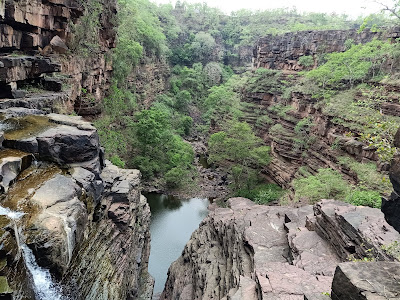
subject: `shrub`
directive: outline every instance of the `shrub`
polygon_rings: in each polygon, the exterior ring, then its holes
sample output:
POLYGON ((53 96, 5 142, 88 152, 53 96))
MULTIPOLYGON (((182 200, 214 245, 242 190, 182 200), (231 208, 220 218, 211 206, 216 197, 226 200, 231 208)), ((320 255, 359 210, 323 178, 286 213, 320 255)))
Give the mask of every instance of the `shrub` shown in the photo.
POLYGON ((273 201, 277 200, 282 196, 284 192, 281 187, 275 184, 259 184, 254 186, 249 189, 243 188, 237 191, 235 195, 239 197, 244 197, 249 199, 259 204, 267 204, 273 201))
POLYGON ((376 208, 380 208, 381 206, 381 197, 379 193, 380 192, 368 190, 355 189, 350 192, 346 195, 345 201, 351 204, 358 206, 367 206, 376 208))
POLYGON ((294 180, 295 198, 296 200, 307 199, 311 203, 317 202, 321 199, 329 199, 344 200, 347 194, 349 189, 349 185, 343 179, 341 175, 338 171, 330 169, 319 169, 316 175, 294 180))
POLYGON ((328 61, 321 66, 307 73, 307 77, 313 79, 322 87, 336 87, 344 83, 348 83, 351 87, 356 81, 363 81, 381 75, 382 66, 390 57, 393 47, 390 43, 377 40, 372 41, 372 42, 365 44, 354 45, 347 51, 339 53, 332 53, 327 55, 328 61))
POLYGON ((188 172, 180 167, 175 167, 170 170, 164 175, 164 179, 165 179, 168 186, 171 187, 175 187, 179 186, 184 179, 188 172))
POLYGON ((322 199, 333 199, 347 202, 353 205, 359 205, 379 208, 381 204, 381 197, 378 191, 372 190, 368 190, 362 187, 356 187, 352 186, 346 181, 342 177, 338 171, 330 169, 319 169, 317 174, 299 179, 295 179, 293 183, 295 191, 295 200, 307 200, 311 203, 315 203, 322 199))
POLYGON ((110 159, 111 163, 120 168, 125 168, 125 162, 121 160, 121 158, 116 155, 112 155, 110 159))
POLYGON ((314 65, 314 60, 312 56, 301 56, 298 61, 299 65, 306 67, 310 67, 314 65))

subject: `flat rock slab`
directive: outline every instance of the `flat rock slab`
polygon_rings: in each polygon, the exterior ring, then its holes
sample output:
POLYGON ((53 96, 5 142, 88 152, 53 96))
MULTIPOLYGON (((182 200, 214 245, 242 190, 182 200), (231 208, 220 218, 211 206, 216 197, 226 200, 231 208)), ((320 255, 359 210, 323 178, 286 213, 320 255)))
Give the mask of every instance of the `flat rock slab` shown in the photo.
POLYGON ((46 115, 40 110, 20 108, 14 108, 0 111, 2 119, 0 122, 0 129, 4 131, 4 140, 3 145, 6 147, 20 150, 34 154, 38 159, 54 162, 60 165, 70 165, 74 164, 75 168, 81 166, 98 174, 102 164, 102 159, 98 133, 95 127, 90 123, 85 121, 79 117, 72 117, 55 114, 46 115))
POLYGON ((39 76, 43 73, 48 73, 59 72, 61 67, 59 64, 54 64, 51 60, 47 58, 43 58, 35 56, 21 56, 17 57, 11 56, 0 57, 0 59, 2 66, 0 69, 0 81, 8 83, 13 82, 19 81, 31 78, 35 78, 39 76))
POLYGON ((41 207, 46 208, 50 207, 60 202, 68 201, 76 197, 80 197, 81 190, 79 186, 75 183, 73 179, 60 174, 57 174, 56 176, 48 181, 36 191, 31 200, 40 205, 41 207))
POLYGON ((337 267, 332 285, 332 300, 382 300, 387 299, 391 300, 400 299, 400 263, 396 262, 352 262, 347 263, 342 263, 337 267))

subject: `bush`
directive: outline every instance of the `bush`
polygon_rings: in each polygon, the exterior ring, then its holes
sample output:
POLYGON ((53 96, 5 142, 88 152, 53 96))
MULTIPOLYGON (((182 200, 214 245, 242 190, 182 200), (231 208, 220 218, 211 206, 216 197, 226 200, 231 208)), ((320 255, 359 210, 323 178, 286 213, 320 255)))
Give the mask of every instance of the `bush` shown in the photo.
POLYGON ((316 175, 294 180, 295 198, 297 200, 307 199, 311 203, 315 203, 322 199, 330 199, 343 200, 345 199, 349 189, 349 185, 343 179, 341 175, 338 171, 330 169, 319 169, 316 175))
POLYGON ((368 190, 362 187, 356 187, 352 186, 346 181, 342 177, 338 171, 330 169, 319 169, 317 174, 307 176, 309 177, 294 180, 295 198, 297 200, 307 200, 311 203, 315 203, 322 199, 333 199, 350 203, 350 204, 358 206, 358 205, 367 206, 378 208, 381 206, 381 197, 378 191, 368 190))
POLYGON ((188 172, 185 170, 179 167, 175 167, 170 170, 165 174, 164 179, 165 179, 168 186, 171 187, 175 187, 179 186, 186 176, 188 172))
POLYGON ((112 164, 120 168, 125 168, 125 162, 121 160, 121 158, 116 155, 112 155, 114 156, 111 156, 110 160, 112 164))
POLYGON ((267 204, 273 201, 277 200, 282 196, 284 192, 278 185, 274 184, 260 184, 255 186, 250 189, 246 189, 246 188, 238 190, 235 195, 239 197, 242 197, 247 198, 257 203, 258 204, 267 204))
POLYGON ((345 201, 351 204, 358 206, 367 206, 375 208, 380 208, 382 203, 380 194, 376 191, 356 189, 347 194, 345 201))
POLYGON ((388 42, 384 42, 377 40, 372 41, 372 42, 364 44, 354 45, 347 51, 339 53, 332 53, 327 55, 328 59, 326 63, 319 67, 307 73, 306 77, 313 79, 323 88, 327 87, 336 88, 339 86, 347 83, 351 86, 356 82, 364 81, 382 74, 382 65, 389 59, 394 47, 395 47, 388 42))
POLYGON ((306 67, 310 67, 314 65, 314 60, 312 56, 301 56, 298 61, 299 65, 306 67))

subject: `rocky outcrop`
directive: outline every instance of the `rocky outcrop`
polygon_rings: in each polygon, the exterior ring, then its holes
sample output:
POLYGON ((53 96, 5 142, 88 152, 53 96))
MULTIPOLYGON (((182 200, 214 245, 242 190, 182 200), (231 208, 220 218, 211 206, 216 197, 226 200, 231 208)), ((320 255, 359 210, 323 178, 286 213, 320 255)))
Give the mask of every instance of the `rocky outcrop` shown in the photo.
POLYGON ((99 16, 100 25, 97 31, 97 36, 89 38, 96 40, 98 50, 91 51, 90 55, 84 55, 84 49, 78 49, 74 44, 74 40, 86 38, 76 35, 91 29, 79 29, 83 18, 94 12, 86 12, 84 5, 78 1, 72 0, 43 1, 39 0, 25 1, 3 0, 0 9, 0 30, 1 34, 0 45, 0 89, 1 107, 5 101, 7 107, 18 106, 50 110, 56 112, 73 110, 82 115, 89 115, 101 113, 100 104, 110 85, 112 67, 109 52, 115 43, 115 32, 111 21, 116 13, 116 1, 98 0, 102 8, 102 12, 99 16), (46 90, 57 91, 56 97, 50 100, 46 94, 46 90), (62 91, 60 80, 64 81, 69 87, 62 91), (62 71, 63 76, 57 76, 52 73, 62 71), (47 78, 42 75, 48 73, 47 78), (9 99, 16 99, 20 101, 13 101, 9 99), (45 106, 40 102, 46 102, 45 106))
POLYGON ((352 299, 356 300, 373 299, 385 299, 394 300, 400 298, 400 286, 399 284, 400 272, 398 263, 380 262, 371 263, 365 262, 359 263, 345 263, 338 266, 336 270, 332 286, 332 300, 343 300, 352 299))
POLYGON ((150 234, 148 230, 150 221, 150 210, 144 197, 140 195, 139 187, 140 181, 140 173, 136 170, 121 170, 108 163, 102 174, 104 185, 104 191, 99 210, 94 213, 103 215, 102 219, 94 222, 88 232, 88 238, 78 246, 79 251, 73 259, 63 281, 68 286, 67 290, 71 291, 70 298, 75 299, 137 299, 143 296, 143 299, 149 299, 152 294, 152 280, 147 271, 148 260, 150 251, 150 234))
MULTIPOLYGON (((396 230, 400 232, 400 217, 399 219, 400 211, 400 156, 398 153, 394 158, 391 164, 391 167, 389 171, 389 177, 394 189, 390 197, 384 198, 382 200, 382 211, 385 215, 385 218, 389 224, 393 226, 396 230)), ((394 142, 394 146, 400 149, 400 127, 395 136, 394 142)))
POLYGON ((4 193, 0 202, 1 207, 24 213, 18 221, 0 215, 0 226, 2 234, 0 252, 7 258, 0 275, 5 277, 14 297, 34 297, 28 294, 36 290, 33 286, 25 266, 28 262, 25 257, 20 255, 23 243, 31 250, 38 265, 50 270, 55 279, 62 280, 66 292, 71 292, 68 299, 136 299, 141 296, 148 300, 152 294, 152 280, 147 271, 150 238, 149 233, 150 212, 146 200, 140 193, 140 172, 136 170, 121 170, 104 160, 96 129, 89 123, 78 117, 50 114, 37 110, 16 108, 1 111, 2 116, 1 127, 4 131, 4 149, 0 150, 1 182, 4 193))
POLYGON ((316 64, 318 54, 337 52, 343 52, 349 47, 348 42, 356 44, 366 43, 371 41, 375 38, 382 39, 397 39, 400 35, 400 27, 395 27, 386 31, 372 32, 368 30, 358 33, 358 29, 346 30, 305 31, 274 36, 269 35, 258 40, 257 44, 253 51, 253 67, 258 68, 262 67, 271 69, 290 70, 298 71, 304 69, 304 66, 299 65, 298 59, 303 56, 311 56, 316 64))
POLYGON ((350 205, 329 200, 325 200, 317 204, 314 209, 310 206, 294 209, 282 207, 259 206, 244 198, 228 199, 228 208, 211 207, 209 216, 201 223, 199 229, 193 233, 180 258, 171 265, 167 282, 161 299, 297 299, 323 299, 325 294, 331 294, 331 286, 336 266, 342 261, 347 261, 346 254, 351 254, 352 259, 363 259, 376 250, 381 254, 373 257, 378 260, 393 260, 390 254, 384 253, 380 245, 384 243, 390 243, 400 238, 400 234, 384 221, 383 214, 377 209, 357 208, 350 205), (333 225, 340 233, 328 230, 322 233, 320 227, 325 221, 333 225), (359 250, 369 246, 374 250, 364 252, 359 250), (345 245, 348 252, 344 253, 338 245, 345 245))

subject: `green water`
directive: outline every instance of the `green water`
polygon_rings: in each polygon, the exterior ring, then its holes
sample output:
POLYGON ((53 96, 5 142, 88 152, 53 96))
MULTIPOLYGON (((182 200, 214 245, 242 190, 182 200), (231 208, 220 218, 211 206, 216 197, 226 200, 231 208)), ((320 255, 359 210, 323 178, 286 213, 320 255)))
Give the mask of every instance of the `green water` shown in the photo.
POLYGON ((154 294, 162 292, 167 278, 168 269, 172 262, 176 260, 181 254, 192 233, 197 229, 200 223, 207 215, 208 199, 193 198, 188 200, 184 200, 169 196, 153 193, 145 194, 151 209, 152 217, 150 229, 151 233, 151 250, 149 262, 149 272, 155 279, 155 283, 154 294))

